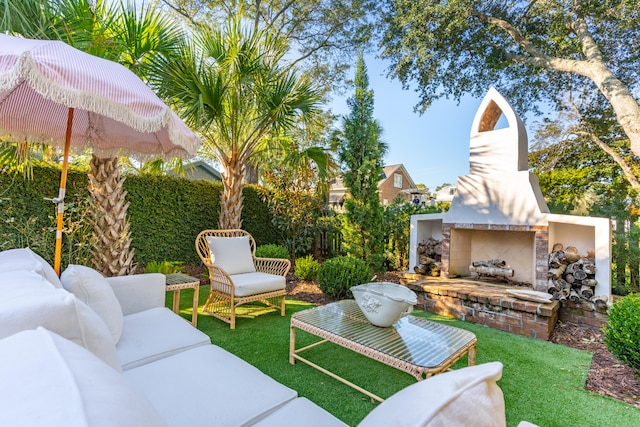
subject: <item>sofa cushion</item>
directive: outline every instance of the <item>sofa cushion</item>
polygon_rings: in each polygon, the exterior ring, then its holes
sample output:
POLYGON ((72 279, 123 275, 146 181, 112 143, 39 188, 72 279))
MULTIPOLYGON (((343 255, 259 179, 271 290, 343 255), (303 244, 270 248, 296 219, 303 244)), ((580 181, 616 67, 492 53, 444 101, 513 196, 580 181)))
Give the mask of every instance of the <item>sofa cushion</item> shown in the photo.
POLYGON ((65 289, 72 293, 96 312, 100 316, 107 326, 114 340, 114 344, 118 342, 122 333, 123 323, 123 314, 120 304, 107 280, 97 271, 91 268, 79 265, 70 264, 61 275, 61 281, 65 289))
MULTIPOLYGON (((34 271, 22 270, 16 270, 10 271, 0 270, 0 287, 14 288, 10 290, 12 295, 15 293, 26 294, 37 292, 41 290, 49 290, 54 289, 50 282, 45 279, 42 275, 34 271)), ((0 291, 1 296, 4 291, 0 291)))
POLYGON ((387 399, 365 417, 358 427, 372 427, 398 425, 398 417, 401 417, 403 425, 437 427, 456 426, 495 427, 506 426, 504 396, 496 382, 501 378, 503 366, 500 362, 492 362, 451 371, 428 378, 404 389, 387 399))
POLYGON ((24 278, 22 282, 13 286, 0 286, 0 339, 28 329, 34 329, 40 326, 44 327, 86 348, 115 369, 121 370, 115 346, 108 330, 101 318, 90 308, 64 289, 56 289, 49 286, 45 287, 41 284, 42 279, 35 281, 24 278))
POLYGON ((235 295, 239 297, 247 296, 272 291, 281 290, 286 288, 286 279, 282 276, 259 272, 252 273, 237 274, 230 276, 233 281, 235 288, 235 295))
POLYGON ((256 271, 252 255, 249 236, 235 237, 223 237, 207 236, 206 238, 210 249, 212 265, 213 264, 221 268, 230 275, 254 272, 256 271))
POLYGON ((13 335, 0 341, 0 360, 0 426, 46 426, 50 427, 83 426, 160 426, 165 424, 146 397, 125 378, 85 349, 43 328, 38 328, 13 335))
POLYGON ((9 271, 24 270, 38 273, 53 286, 57 288, 63 288, 60 280, 51 265, 39 255, 28 248, 19 248, 7 250, 0 252, 0 271, 9 271))
MULTIPOLYGON (((156 408, 168 425, 181 427, 188 426, 214 425, 219 426, 239 426, 250 425, 296 397, 297 392, 279 383, 243 360, 221 348, 213 345, 206 345, 173 355, 146 365, 125 371, 124 375, 140 388, 156 408)), ((300 425, 304 425, 304 420, 300 419, 300 425)))
POLYGON ((305 398, 297 398, 287 403, 274 412, 252 425, 254 427, 280 427, 295 424, 297 419, 300 424, 306 427, 346 427, 347 425, 322 408, 305 398), (303 424, 300 420, 304 420, 303 424))
POLYGON ((123 370, 125 370, 151 362, 191 348, 211 343, 210 337, 194 327, 187 321, 174 313, 166 307, 159 307, 124 316, 123 333, 116 347, 123 370))

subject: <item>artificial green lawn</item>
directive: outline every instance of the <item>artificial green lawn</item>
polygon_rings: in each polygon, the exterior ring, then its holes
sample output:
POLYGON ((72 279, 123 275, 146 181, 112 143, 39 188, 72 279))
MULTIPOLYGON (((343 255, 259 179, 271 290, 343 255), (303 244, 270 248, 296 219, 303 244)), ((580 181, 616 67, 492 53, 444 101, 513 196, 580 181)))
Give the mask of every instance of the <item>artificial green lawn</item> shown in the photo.
MULTIPOLYGON (((414 315, 469 330, 477 336, 477 363, 500 361, 504 364, 503 376, 499 383, 505 397, 507 426, 515 426, 524 419, 542 427, 561 426, 640 426, 640 409, 617 400, 593 394, 583 388, 591 361, 591 353, 570 348, 420 311, 414 311, 414 315)), ((377 404, 371 403, 368 397, 301 362, 291 366, 288 361, 289 343, 289 318, 292 313, 309 308, 314 305, 294 300, 287 300, 285 318, 270 310, 255 318, 237 318, 236 330, 230 330, 228 324, 199 312, 198 328, 209 335, 213 343, 235 354, 281 383, 297 391, 299 395, 308 398, 349 425, 357 425, 377 404)), ((415 382, 412 376, 335 345, 328 343, 306 351, 305 357, 322 366, 384 398, 415 382)), ((191 303, 193 294, 191 290, 183 290, 181 294, 181 315, 191 321, 191 303)), ((316 342, 317 338, 297 330, 297 348, 316 342)), ((200 290, 200 304, 204 303, 209 289, 207 285, 200 290)), ((468 364, 465 356, 454 366, 455 370, 468 364)), ((167 306, 171 308, 171 296, 167 294, 167 306)))

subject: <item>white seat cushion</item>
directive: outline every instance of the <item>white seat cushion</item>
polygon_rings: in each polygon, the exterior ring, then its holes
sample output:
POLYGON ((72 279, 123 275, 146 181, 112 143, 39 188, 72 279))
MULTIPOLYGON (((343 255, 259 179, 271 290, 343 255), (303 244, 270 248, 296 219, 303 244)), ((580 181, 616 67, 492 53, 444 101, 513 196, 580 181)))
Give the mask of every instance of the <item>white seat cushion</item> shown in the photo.
POLYGON ((286 288, 286 279, 282 276, 259 272, 255 272, 253 273, 237 274, 230 276, 235 286, 235 295, 241 297, 248 296, 271 291, 281 290, 286 288))
POLYGON ((118 342, 122 333, 123 323, 123 316, 122 309, 118 300, 107 280, 97 271, 91 268, 79 265, 74 265, 70 264, 61 275, 61 281, 65 289, 73 294, 96 312, 100 316, 107 326, 114 340, 114 344, 118 342))
POLYGON ((368 414, 358 427, 394 426, 399 424, 415 427, 445 427, 454 426, 499 427, 506 426, 504 396, 496 382, 501 378, 503 366, 500 362, 492 362, 446 372, 429 378, 412 385, 393 395, 368 414))
MULTIPOLYGON (((243 360, 219 347, 207 344, 149 364, 125 371, 124 375, 143 391, 169 426, 240 426, 249 425, 298 396, 295 391, 277 382, 243 360)), ((298 425, 305 425, 306 420, 298 419, 298 425)))
POLYGON ((251 426, 256 427, 272 427, 295 426, 304 425, 304 427, 346 427, 347 425, 317 405, 305 398, 298 398, 291 401, 271 414, 251 426), (305 423, 300 423, 302 419, 305 423))
POLYGON ((187 321, 174 313, 166 307, 160 307, 124 316, 123 333, 116 347, 123 370, 125 370, 151 362, 191 348, 211 343, 210 337, 194 327, 187 321))
POLYGON ((121 374, 115 371, 85 349, 43 328, 18 333, 0 341, 0 426, 90 427, 111 426, 132 427, 165 425, 153 406, 143 394, 121 374))
POLYGON ((14 334, 24 330, 34 329, 41 326, 50 330, 86 348, 115 369, 121 370, 115 346, 108 330, 101 318, 91 309, 66 290, 53 288, 49 285, 43 285, 41 278, 36 281, 24 280, 12 286, 0 286, 0 339, 14 334))
POLYGON ((62 288, 62 284, 54 270, 42 257, 34 252, 29 248, 20 248, 7 250, 0 252, 0 271, 11 271, 22 270, 31 271, 39 274, 55 288, 62 288))
POLYGON ((256 271, 252 255, 249 236, 235 237, 223 237, 207 236, 206 239, 208 243, 211 255, 211 263, 221 268, 230 275, 254 272, 256 271))

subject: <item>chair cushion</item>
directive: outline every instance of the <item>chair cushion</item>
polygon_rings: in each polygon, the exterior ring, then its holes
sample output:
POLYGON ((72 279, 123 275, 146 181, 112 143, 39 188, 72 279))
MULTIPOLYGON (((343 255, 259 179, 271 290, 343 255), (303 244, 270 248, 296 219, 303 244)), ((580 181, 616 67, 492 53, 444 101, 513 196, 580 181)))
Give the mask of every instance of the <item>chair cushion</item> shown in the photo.
POLYGON ((96 312, 103 320, 107 326, 113 338, 114 344, 118 342, 122 333, 123 323, 123 316, 122 309, 118 300, 107 280, 97 271, 91 268, 79 265, 70 264, 61 275, 61 281, 65 289, 73 294, 96 312))
POLYGON ((451 426, 497 427, 506 425, 504 396, 496 382, 501 378, 503 366, 500 362, 493 362, 460 369, 433 376, 410 386, 393 395, 382 403, 365 417, 358 427, 372 427, 397 425, 400 416, 403 425, 412 426, 446 427, 451 426))
MULTIPOLYGON (((206 345, 185 351, 149 364, 125 371, 124 375, 140 388, 156 408, 168 425, 177 427, 192 426, 248 426, 298 396, 295 391, 279 383, 245 361, 219 347, 212 345, 206 345)), ((304 425, 304 419, 292 420, 290 425, 304 425)))
POLYGON ((56 289, 49 286, 44 288, 41 278, 36 281, 25 279, 14 286, 0 286, 0 339, 4 338, 24 330, 33 329, 42 326, 86 348, 115 369, 121 370, 115 346, 108 330, 101 318, 91 309, 72 294, 63 289, 56 289))
POLYGON ((121 374, 115 371, 85 349, 43 328, 23 331, 0 341, 0 409, 0 426, 40 426, 55 427, 77 426, 81 427, 114 426, 160 426, 165 424, 147 398, 121 374))
POLYGON ((0 271, 12 271, 23 270, 35 272, 39 274, 53 286, 57 288, 63 288, 60 280, 51 265, 39 255, 28 248, 20 248, 7 250, 0 252, 0 271))
POLYGON ((221 268, 230 275, 254 272, 256 271, 252 255, 249 236, 235 237, 222 237, 208 236, 206 237, 210 250, 212 264, 221 268))
POLYGON ((258 272, 253 273, 237 274, 230 276, 235 286, 235 295, 241 297, 253 295, 272 291, 281 290, 286 288, 286 279, 282 276, 258 272))
POLYGON ((194 327, 187 321, 174 313, 166 307, 155 308, 125 316, 122 336, 116 347, 123 370, 130 369, 174 354, 195 347, 211 343, 210 337, 194 327))

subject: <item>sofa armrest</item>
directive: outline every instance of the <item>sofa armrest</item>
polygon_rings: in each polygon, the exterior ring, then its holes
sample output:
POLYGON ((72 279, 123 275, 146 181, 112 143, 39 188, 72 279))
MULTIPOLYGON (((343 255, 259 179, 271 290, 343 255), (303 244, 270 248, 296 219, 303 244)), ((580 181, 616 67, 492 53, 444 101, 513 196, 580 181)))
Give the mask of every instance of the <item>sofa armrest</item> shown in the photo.
POLYGON ((155 273, 134 275, 114 277, 107 278, 122 308, 123 314, 127 315, 158 307, 165 307, 166 281, 165 274, 155 273))

